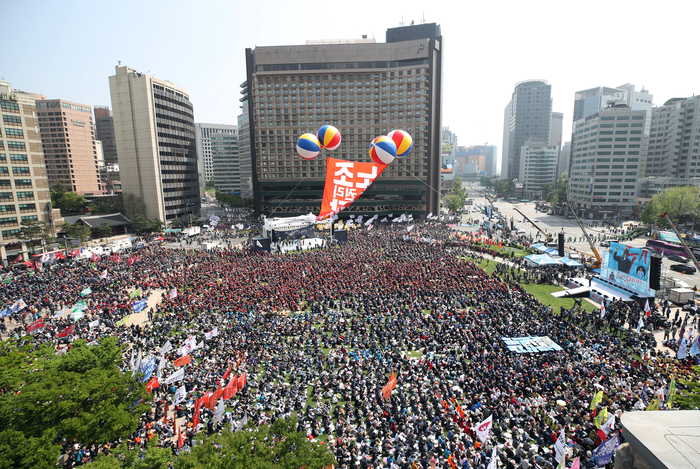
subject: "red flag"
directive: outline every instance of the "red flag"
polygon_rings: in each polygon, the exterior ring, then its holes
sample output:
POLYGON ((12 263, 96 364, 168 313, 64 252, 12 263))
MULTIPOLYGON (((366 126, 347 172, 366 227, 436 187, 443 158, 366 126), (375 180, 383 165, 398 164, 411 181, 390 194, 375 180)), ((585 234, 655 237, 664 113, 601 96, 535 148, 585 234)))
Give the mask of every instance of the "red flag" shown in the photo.
POLYGON ((498 247, 501 248, 502 248, 502 242, 499 242, 498 247))
POLYGON ((238 384, 237 386, 238 390, 242 390, 246 383, 246 372, 243 372, 238 378, 238 384))
POLYGON ((56 258, 57 260, 61 260, 66 259, 66 253, 65 251, 61 251, 56 254, 56 258))
POLYGON ((601 428, 599 431, 598 429, 597 436, 604 442, 605 442, 607 438, 607 436, 603 430, 601 428))
POLYGON ((191 361, 191 357, 189 354, 184 356, 177 359, 173 364, 177 367, 183 366, 190 363, 191 361))
POLYGON ((134 261, 132 256, 129 256, 128 260, 127 261, 127 262, 129 266, 133 265, 134 261))
POLYGON ((156 376, 148 382, 146 386, 146 390, 150 393, 154 390, 153 389, 157 388, 160 386, 156 376))
POLYGON ((235 375, 230 381, 226 387, 224 388, 223 395, 223 400, 227 400, 233 397, 237 393, 238 389, 237 382, 238 384, 238 379, 235 375))
POLYGON ((73 334, 75 330, 75 326, 71 326, 58 333, 57 336, 58 338, 66 337, 69 335, 73 334))
POLYGON ((226 380, 230 375, 232 369, 232 365, 230 365, 223 376, 222 375, 222 380, 226 380))
POLYGON ((192 421, 194 428, 195 426, 196 428, 200 421, 200 411, 201 399, 196 399, 195 402, 195 409, 192 421))
POLYGON ((178 451, 184 444, 184 439, 182 435, 180 430, 180 426, 178 426, 178 444, 177 442, 178 451))
POLYGON ((72 251, 70 254, 71 257, 75 257, 79 255, 80 254, 80 250, 76 249, 77 250, 72 251))
POLYGON ((326 162, 327 167, 326 174, 326 179, 321 209, 317 219, 322 220, 333 216, 352 204, 373 182, 383 171, 388 165, 365 162, 353 162, 327 157, 326 162))
POLYGON ((664 218, 667 216, 667 212, 666 212, 659 217, 664 218))
POLYGON ((389 385, 390 390, 393 390, 395 388, 397 381, 397 379, 394 372, 392 370, 392 373, 387 384, 388 387, 389 385))
POLYGON ((206 407, 211 410, 215 410, 217 402, 219 399, 223 394, 223 390, 221 386, 219 386, 209 397, 209 399, 206 407))
POLYGON ((451 454, 448 458, 448 462, 450 465, 452 469, 457 469, 457 467, 453 461, 452 459, 452 455, 451 454))
POLYGON ((40 318, 40 319, 36 321, 29 326, 28 325, 27 332, 29 333, 33 332, 33 331, 41 328, 44 326, 43 321, 44 320, 40 318))
POLYGON ((96 262, 98 259, 98 255, 95 253, 93 253, 90 259, 92 262, 96 262))

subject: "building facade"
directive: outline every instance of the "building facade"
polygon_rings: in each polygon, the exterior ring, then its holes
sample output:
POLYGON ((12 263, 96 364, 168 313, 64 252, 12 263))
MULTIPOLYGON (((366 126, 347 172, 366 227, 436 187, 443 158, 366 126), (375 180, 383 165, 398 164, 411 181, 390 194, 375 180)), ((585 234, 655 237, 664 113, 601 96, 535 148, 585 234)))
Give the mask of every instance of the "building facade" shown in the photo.
POLYGON ((241 195, 241 173, 239 147, 239 137, 236 129, 233 133, 229 132, 215 132, 210 135, 212 157, 214 169, 215 189, 222 192, 232 195, 241 195))
POLYGON ((60 218, 60 211, 52 209, 41 137, 35 97, 31 94, 13 91, 9 82, 0 81, 0 112, 2 116, 0 123, 0 253, 3 263, 16 260, 20 253, 26 252, 26 247, 23 243, 22 224, 40 222, 45 224, 48 232, 55 235, 55 224, 60 218))
POLYGON ((676 98, 668 100, 664 105, 652 109, 652 120, 646 171, 647 177, 687 178, 700 177, 700 99, 692 97, 690 98, 676 98))
POLYGON ((627 102, 627 91, 619 88, 615 88, 599 86, 589 89, 575 92, 575 97, 573 117, 574 122, 594 114, 614 103, 627 102))
POLYGON ((100 172, 94 125, 92 118, 92 107, 59 99, 36 101, 38 120, 48 178, 51 187, 61 183, 65 189, 85 196, 100 195, 104 193, 100 172))
POLYGON ((242 97, 240 98, 242 114, 237 117, 239 134, 239 152, 241 172, 241 197, 245 199, 253 200, 254 197, 253 172, 251 150, 251 137, 249 119, 249 111, 248 92, 247 81, 240 85, 242 97))
POLYGON ((531 140, 526 141, 521 150, 521 154, 519 174, 521 175, 519 180, 523 185, 523 194, 530 198, 537 198, 542 196, 545 184, 555 184, 558 164, 559 146, 550 144, 544 140, 531 140))
POLYGON ((213 155, 211 145, 211 135, 215 133, 237 135, 237 125, 199 123, 195 125, 195 134, 198 159, 198 167, 200 182, 200 187, 202 191, 207 182, 209 182, 214 174, 214 166, 213 155))
POLYGON ((552 112, 551 117, 551 121, 549 143, 550 146, 555 146, 560 149, 562 144, 563 120, 563 113, 556 112, 552 112))
POLYGON ((505 110, 504 121, 504 138, 502 160, 502 177, 509 180, 520 179, 521 157, 521 150, 527 139, 542 140, 549 143, 552 115, 551 86, 544 80, 529 80, 518 83, 505 110))
POLYGON ((441 103, 442 36, 438 24, 399 27, 387 31, 387 43, 380 43, 366 38, 348 41, 309 41, 304 45, 247 49, 247 82, 255 212, 267 214, 306 214, 320 210, 326 170, 325 155, 352 161, 370 161, 367 150, 372 139, 396 129, 403 129, 413 136, 414 148, 408 156, 395 160, 360 198, 342 213, 346 215, 359 214, 411 213, 418 216, 439 211, 442 142, 441 103), (315 133, 324 124, 334 125, 342 134, 342 144, 333 152, 322 152, 316 160, 306 161, 296 155, 295 146, 297 137, 307 132, 315 133))
POLYGON ((647 156, 648 137, 644 135, 646 110, 633 110, 624 104, 606 108, 597 113, 575 122, 568 190, 568 198, 579 215, 587 219, 607 219, 632 216, 635 211, 637 180, 644 175, 647 156))
POLYGON ((96 138, 102 142, 104 158, 106 164, 114 164, 118 163, 118 158, 117 154, 116 141, 114 133, 114 123, 112 114, 108 106, 94 106, 96 138))
POLYGON ((114 76, 109 79, 122 190, 124 194, 133 194, 141 198, 145 205, 147 219, 159 219, 167 224, 177 218, 198 217, 200 212, 200 195, 193 109, 187 92, 169 82, 138 72, 130 67, 118 65, 114 76))
POLYGON ((571 152, 571 142, 565 142, 561 149, 559 153, 559 159, 556 178, 558 179, 561 174, 565 173, 569 173, 570 160, 571 152))

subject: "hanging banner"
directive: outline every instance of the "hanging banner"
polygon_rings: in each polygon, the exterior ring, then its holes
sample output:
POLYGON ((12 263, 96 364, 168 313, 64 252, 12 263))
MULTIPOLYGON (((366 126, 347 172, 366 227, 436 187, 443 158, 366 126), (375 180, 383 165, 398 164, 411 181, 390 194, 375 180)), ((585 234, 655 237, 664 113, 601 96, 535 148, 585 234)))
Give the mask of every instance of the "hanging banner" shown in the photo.
POLYGON ((353 203, 377 178, 387 166, 373 163, 346 161, 327 157, 326 179, 322 204, 320 213, 316 220, 323 220, 338 214, 342 210, 353 203))
POLYGON ((191 357, 190 355, 186 355, 182 357, 177 359, 173 364, 177 367, 183 366, 190 363, 191 361, 191 357))

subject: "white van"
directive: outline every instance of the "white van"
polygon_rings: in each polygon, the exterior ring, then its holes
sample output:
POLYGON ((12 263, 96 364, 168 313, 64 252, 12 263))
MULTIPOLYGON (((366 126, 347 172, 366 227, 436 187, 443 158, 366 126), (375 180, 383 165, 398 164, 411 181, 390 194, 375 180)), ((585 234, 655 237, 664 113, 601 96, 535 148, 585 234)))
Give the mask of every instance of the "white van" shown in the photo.
POLYGON ((111 254, 116 253, 132 248, 132 243, 131 239, 123 239, 114 241, 108 245, 107 244, 107 248, 111 254))

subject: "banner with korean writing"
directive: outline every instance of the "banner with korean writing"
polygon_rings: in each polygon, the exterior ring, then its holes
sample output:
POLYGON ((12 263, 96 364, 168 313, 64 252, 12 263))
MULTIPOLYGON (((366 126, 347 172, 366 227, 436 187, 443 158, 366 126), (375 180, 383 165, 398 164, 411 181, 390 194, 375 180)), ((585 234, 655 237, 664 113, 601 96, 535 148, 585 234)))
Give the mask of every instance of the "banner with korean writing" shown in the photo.
POLYGON ((366 162, 356 162, 340 160, 328 157, 326 158, 327 166, 323 200, 320 213, 316 219, 323 220, 337 214, 342 210, 353 203, 377 178, 387 166, 366 162))

